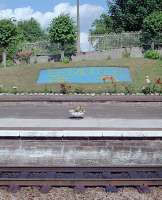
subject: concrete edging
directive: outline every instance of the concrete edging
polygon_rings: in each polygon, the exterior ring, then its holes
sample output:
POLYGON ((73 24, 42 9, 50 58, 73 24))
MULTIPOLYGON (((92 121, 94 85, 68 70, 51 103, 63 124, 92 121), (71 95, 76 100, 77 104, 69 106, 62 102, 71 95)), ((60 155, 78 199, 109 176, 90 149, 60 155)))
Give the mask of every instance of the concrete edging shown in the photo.
POLYGON ((114 130, 110 131, 88 131, 84 130, 80 131, 72 131, 68 130, 60 131, 44 131, 18 130, 0 130, 0 138, 7 137, 17 137, 24 138, 22 137, 35 138, 40 138, 38 137, 45 138, 49 138, 51 137, 56 138, 60 138, 64 137, 68 138, 73 137, 90 137, 94 138, 99 137, 119 137, 123 138, 127 137, 132 138, 144 138, 142 137, 150 138, 148 137, 153 138, 162 137, 162 130, 157 130, 155 131, 151 130, 145 131, 141 130, 135 131, 127 131, 129 130, 123 131, 125 130, 117 131, 114 130))
POLYGON ((105 95, 107 94, 97 95, 92 94, 86 95, 63 95, 59 94, 55 95, 51 94, 28 94, 30 95, 22 94, 15 95, 9 94, 1 94, 0 97, 0 102, 41 102, 45 101, 50 102, 105 102, 109 101, 128 102, 162 102, 162 95, 118 95, 105 95))

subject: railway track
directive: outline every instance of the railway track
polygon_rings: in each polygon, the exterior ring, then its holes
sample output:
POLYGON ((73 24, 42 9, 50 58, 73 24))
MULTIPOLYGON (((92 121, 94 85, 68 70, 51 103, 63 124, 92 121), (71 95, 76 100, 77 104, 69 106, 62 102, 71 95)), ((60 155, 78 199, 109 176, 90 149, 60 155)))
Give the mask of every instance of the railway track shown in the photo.
POLYGON ((15 192, 21 188, 19 187, 31 186, 35 186, 39 187, 41 192, 46 193, 53 187, 73 187, 77 190, 83 190, 87 187, 104 187, 107 192, 117 192, 119 187, 127 187, 132 186, 137 188, 139 192, 150 192, 150 186, 162 186, 162 166, 145 166, 141 167, 135 166, 133 167, 73 167, 0 167, 0 186, 6 186, 8 191, 15 192))

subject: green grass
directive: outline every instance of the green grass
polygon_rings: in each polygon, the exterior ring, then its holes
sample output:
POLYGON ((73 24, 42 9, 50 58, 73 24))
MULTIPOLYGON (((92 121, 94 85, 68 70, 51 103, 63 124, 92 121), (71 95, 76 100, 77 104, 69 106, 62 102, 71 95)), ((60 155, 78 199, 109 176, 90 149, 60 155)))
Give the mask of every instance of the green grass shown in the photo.
MULTIPOLYGON (((133 81, 132 85, 135 91, 138 91, 145 83, 145 75, 149 75, 152 81, 160 77, 162 79, 162 60, 153 60, 140 58, 124 58, 122 59, 110 60, 92 61, 72 62, 68 64, 56 63, 39 64, 31 65, 25 65, 13 66, 5 68, 0 68, 0 84, 3 85, 5 91, 12 91, 12 86, 16 86, 20 92, 43 92, 46 90, 59 91, 59 84, 40 85, 36 84, 38 77, 40 69, 46 69, 44 68, 50 69, 58 67, 62 67, 83 66, 120 66, 129 67, 132 75, 133 81), (136 71, 139 65, 140 71, 136 71)), ((80 91, 83 90, 88 92, 91 91, 108 91, 112 89, 112 85, 109 83, 101 84, 92 84, 72 85, 71 91, 75 91, 77 87, 80 91)), ((117 84, 117 90, 123 92, 123 84, 117 84)))

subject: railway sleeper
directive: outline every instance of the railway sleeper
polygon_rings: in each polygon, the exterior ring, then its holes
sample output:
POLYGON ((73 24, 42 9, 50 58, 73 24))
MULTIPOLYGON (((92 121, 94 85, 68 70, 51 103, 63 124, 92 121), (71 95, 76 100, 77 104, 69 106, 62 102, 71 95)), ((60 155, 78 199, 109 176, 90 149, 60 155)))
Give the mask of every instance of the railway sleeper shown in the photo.
POLYGON ((48 185, 44 185, 39 188, 39 189, 41 193, 45 194, 49 193, 49 192, 52 188, 52 186, 48 185))
POLYGON ((138 185, 140 186, 136 186, 136 190, 137 189, 139 193, 150 193, 151 191, 151 190, 148 186, 142 185, 138 185))
MULTIPOLYGON (((118 188, 125 188, 129 187, 136 188, 139 193, 150 193, 151 191, 150 187, 145 185, 129 186, 117 186, 109 184, 110 185, 104 186, 89 186, 85 186, 81 184, 80 186, 79 184, 73 187, 69 186, 65 186, 68 188, 73 188, 75 192, 84 193, 86 189, 87 188, 91 188, 100 187, 104 189, 106 193, 115 193, 119 192, 120 189, 118 188)), ((11 193, 15 193, 19 191, 23 187, 34 187, 38 188, 41 193, 45 194, 49 193, 51 189, 55 187, 60 188, 64 186, 60 186, 48 185, 50 184, 46 185, 28 185, 30 186, 24 185, 26 186, 20 185, 12 184, 10 185, 5 185, 6 190, 11 193)), ((0 186, 0 187, 4 187, 5 186, 0 186)))
POLYGON ((105 187, 105 192, 110 193, 116 193, 120 190, 115 186, 111 185, 109 185, 105 187))
POLYGON ((86 189, 84 185, 76 185, 74 188, 75 191, 81 193, 85 192, 86 189))
POLYGON ((13 193, 19 192, 18 191, 22 188, 18 185, 12 184, 11 186, 10 184, 7 188, 7 191, 13 193))

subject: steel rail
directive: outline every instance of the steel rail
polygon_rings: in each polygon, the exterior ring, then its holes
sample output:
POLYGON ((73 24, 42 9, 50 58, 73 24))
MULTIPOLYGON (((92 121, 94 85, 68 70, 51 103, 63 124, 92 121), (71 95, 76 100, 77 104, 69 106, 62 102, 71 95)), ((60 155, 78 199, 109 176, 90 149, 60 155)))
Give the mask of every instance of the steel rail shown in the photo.
POLYGON ((25 186, 36 186, 41 187, 44 192, 48 192, 51 187, 77 187, 81 188, 90 187, 110 187, 110 191, 114 187, 132 186, 137 187, 144 187, 143 190, 148 191, 145 187, 154 186, 162 186, 162 166, 124 166, 126 167, 120 166, 110 167, 51 167, 0 167, 0 186, 7 186, 11 192, 12 191, 16 190, 20 187, 25 186))

